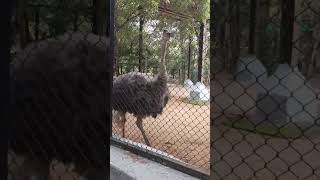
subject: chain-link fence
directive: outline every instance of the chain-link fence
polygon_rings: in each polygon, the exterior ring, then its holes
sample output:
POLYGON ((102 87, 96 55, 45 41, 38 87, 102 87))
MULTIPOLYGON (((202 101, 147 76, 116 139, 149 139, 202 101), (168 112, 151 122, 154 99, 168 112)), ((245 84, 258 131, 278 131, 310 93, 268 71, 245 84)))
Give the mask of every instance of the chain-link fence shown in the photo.
POLYGON ((157 157, 159 162, 170 163, 169 161, 185 166, 201 171, 204 175, 209 173, 210 147, 210 123, 209 115, 210 111, 209 98, 210 85, 209 80, 209 28, 207 20, 201 21, 194 15, 201 12, 202 3, 194 4, 188 0, 184 6, 178 1, 162 1, 155 5, 147 1, 143 4, 136 2, 117 1, 116 20, 115 74, 113 88, 113 130, 114 138, 124 146, 131 146, 139 149, 140 154, 152 153, 157 157))
POLYGON ((320 2, 316 0, 277 0, 219 1, 213 0, 211 6, 212 22, 211 81, 212 85, 211 98, 211 179, 250 179, 269 180, 273 179, 286 180, 303 180, 320 179, 320 95, 320 73, 319 69, 320 59, 319 37, 320 31, 320 2), (244 42, 247 46, 244 52, 240 42, 244 42), (247 16, 238 16, 242 12, 249 12, 247 16), (246 23, 244 27, 242 23, 246 23))
POLYGON ((12 22, 14 32, 12 39, 11 85, 12 99, 12 124, 9 136, 8 173, 8 179, 28 179, 34 176, 40 179, 64 180, 79 179, 108 179, 109 174, 106 163, 109 156, 106 143, 110 137, 107 118, 109 112, 111 118, 111 112, 106 111, 107 100, 108 78, 107 56, 106 51, 109 40, 105 37, 106 29, 105 1, 41 1, 31 0, 27 1, 16 0, 12 22))

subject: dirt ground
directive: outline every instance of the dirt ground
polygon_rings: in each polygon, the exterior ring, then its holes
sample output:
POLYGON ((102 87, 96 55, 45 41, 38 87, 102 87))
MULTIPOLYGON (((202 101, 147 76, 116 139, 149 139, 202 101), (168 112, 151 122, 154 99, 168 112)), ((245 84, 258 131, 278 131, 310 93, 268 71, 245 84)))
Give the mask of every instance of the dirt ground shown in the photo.
MULTIPOLYGON (((183 161, 209 171, 210 149, 210 118, 209 120, 210 109, 209 105, 199 106, 185 103, 180 100, 188 95, 187 91, 181 86, 170 85, 169 89, 171 97, 163 113, 155 119, 150 117, 143 120, 143 122, 147 137, 148 137, 152 147, 160 150, 172 155, 177 158, 183 161)), ((127 114, 127 121, 125 130, 126 138, 141 143, 145 143, 141 134, 135 123, 136 119, 131 115, 127 114)), ((119 135, 122 135, 120 130, 115 124, 113 127, 113 132, 119 135)))

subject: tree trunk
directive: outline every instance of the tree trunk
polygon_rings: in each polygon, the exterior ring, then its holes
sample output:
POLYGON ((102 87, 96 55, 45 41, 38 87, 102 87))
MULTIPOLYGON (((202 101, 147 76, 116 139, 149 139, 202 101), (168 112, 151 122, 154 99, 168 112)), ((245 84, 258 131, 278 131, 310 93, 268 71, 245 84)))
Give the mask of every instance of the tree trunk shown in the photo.
POLYGON ((184 40, 185 40, 184 33, 182 32, 180 32, 180 42, 181 58, 182 59, 181 66, 181 82, 183 83, 185 79, 185 75, 186 71, 185 66, 186 54, 184 40))
POLYGON ((230 64, 229 65, 229 71, 233 73, 236 67, 237 61, 239 59, 240 53, 240 23, 239 19, 240 15, 240 8, 239 1, 237 0, 230 0, 229 4, 230 22, 230 35, 229 37, 231 38, 229 42, 231 43, 227 46, 231 49, 229 51, 230 55, 228 56, 230 64))
POLYGON ((105 24, 105 9, 106 9, 105 5, 106 5, 104 0, 93 0, 93 4, 94 6, 93 11, 94 9, 93 16, 93 33, 102 36, 106 34, 104 34, 105 24))
POLYGON ((182 83, 186 82, 185 81, 185 76, 186 68, 184 60, 182 63, 182 83))
POLYGON ((55 14, 54 18, 51 19, 50 25, 49 29, 51 37, 52 36, 57 36, 66 32, 67 31, 67 27, 68 23, 66 20, 65 14, 61 12, 57 12, 59 13, 55 14))
MULTIPOLYGON (((114 44, 113 42, 114 49, 113 47, 114 53, 113 65, 114 69, 113 68, 114 72, 115 77, 116 76, 120 75, 123 71, 123 66, 119 60, 118 56, 119 52, 118 46, 119 40, 116 36, 116 31, 114 31, 114 44)), ((107 27, 108 29, 108 26, 107 27)))
POLYGON ((268 0, 258 0, 257 7, 257 17, 256 36, 256 53, 258 58, 262 56, 264 47, 264 41, 263 41, 265 37, 262 36, 265 36, 265 31, 267 23, 266 22, 269 16, 269 5, 268 0))
POLYGON ((198 70, 197 81, 201 82, 202 78, 202 74, 203 52, 204 36, 204 24, 202 21, 200 24, 200 32, 198 40, 199 49, 198 62, 198 70))
POLYGON ((27 45, 30 39, 28 32, 29 33, 28 21, 26 12, 26 8, 27 0, 17 0, 17 9, 16 13, 17 23, 17 27, 20 41, 20 45, 22 49, 27 45))
POLYGON ((257 13, 256 40, 256 44, 255 42, 256 48, 256 52, 257 58, 261 59, 262 63, 266 66, 268 62, 265 61, 268 59, 268 41, 266 31, 267 25, 268 23, 267 22, 269 18, 269 12, 270 4, 269 0, 259 0, 257 4, 257 13))
POLYGON ((281 20, 280 39, 280 62, 282 63, 286 63, 291 64, 292 51, 293 45, 292 43, 293 39, 294 24, 295 12, 295 1, 289 0, 282 0, 281 3, 281 13, 282 11, 281 20))
POLYGON ((250 22, 249 29, 250 27, 249 32, 249 46, 248 50, 250 54, 252 54, 256 51, 254 51, 255 43, 255 35, 256 19, 256 14, 257 0, 250 0, 250 22))
POLYGON ((192 37, 189 38, 188 51, 188 65, 187 69, 188 67, 187 74, 188 79, 190 79, 191 78, 190 73, 191 69, 191 65, 192 51, 192 37))
POLYGON ((77 10, 74 12, 74 19, 73 26, 73 30, 74 32, 78 31, 79 25, 78 27, 79 13, 77 10))
POLYGON ((29 23, 29 17, 27 11, 24 12, 25 20, 24 29, 26 36, 27 42, 30 42, 32 40, 30 32, 29 23))
POLYGON ((40 12, 40 8, 38 5, 35 9, 35 19, 34 34, 35 32, 34 36, 35 40, 38 40, 39 38, 39 24, 40 12))
POLYGON ((139 58, 138 56, 139 60, 139 72, 144 72, 143 59, 143 37, 144 21, 144 17, 142 16, 140 16, 139 23, 139 47, 138 54, 139 58))
POLYGON ((214 26, 209 26, 212 27, 210 28, 215 30, 215 36, 213 36, 213 43, 212 48, 214 52, 213 56, 213 60, 209 63, 213 64, 214 69, 210 69, 214 72, 219 72, 223 70, 227 70, 228 59, 227 56, 227 34, 228 36, 227 28, 226 17, 228 17, 227 1, 225 0, 224 1, 218 0, 213 0, 211 8, 214 6, 215 10, 212 17, 215 21, 214 26))
POLYGON ((114 38, 114 62, 113 60, 114 71, 115 73, 113 74, 117 76, 121 74, 123 70, 123 66, 119 61, 118 56, 119 52, 117 51, 119 51, 117 47, 118 47, 118 39, 116 38, 114 38), (119 70, 119 66, 120 64, 120 68, 119 70))
POLYGON ((182 84, 181 71, 179 67, 178 71, 178 75, 179 77, 178 78, 180 83, 182 84))

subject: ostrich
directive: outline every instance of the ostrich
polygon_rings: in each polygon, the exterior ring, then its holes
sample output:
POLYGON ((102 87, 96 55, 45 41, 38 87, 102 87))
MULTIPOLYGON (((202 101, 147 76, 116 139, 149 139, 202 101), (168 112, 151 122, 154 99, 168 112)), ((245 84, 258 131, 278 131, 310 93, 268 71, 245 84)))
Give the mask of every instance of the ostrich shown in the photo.
POLYGON ((49 39, 28 45, 16 58, 11 65, 12 116, 12 120, 9 143, 9 150, 18 156, 22 156, 26 159, 16 172, 17 178, 27 179, 34 175, 42 179, 49 179, 49 169, 52 160, 57 160, 67 165, 74 164, 75 171, 89 180, 108 179, 109 172, 106 167, 108 159, 106 140, 109 136, 109 130, 106 126, 105 94, 107 83, 106 68, 106 49, 108 45, 108 38, 102 38, 93 34, 72 33, 63 35, 57 39, 49 39))
POLYGON ((170 38, 171 34, 164 29, 163 34, 161 48, 161 56, 159 72, 156 76, 150 79, 147 74, 133 72, 125 74, 119 76, 114 80, 113 87, 113 109, 118 112, 114 120, 122 129, 122 136, 125 137, 125 126, 126 120, 125 113, 131 113, 137 118, 136 123, 137 126, 141 132, 145 142, 150 147, 150 143, 145 133, 143 126, 143 119, 149 116, 155 118, 160 114, 161 114, 169 99, 169 94, 167 84, 168 78, 166 72, 165 59, 168 42, 170 38))

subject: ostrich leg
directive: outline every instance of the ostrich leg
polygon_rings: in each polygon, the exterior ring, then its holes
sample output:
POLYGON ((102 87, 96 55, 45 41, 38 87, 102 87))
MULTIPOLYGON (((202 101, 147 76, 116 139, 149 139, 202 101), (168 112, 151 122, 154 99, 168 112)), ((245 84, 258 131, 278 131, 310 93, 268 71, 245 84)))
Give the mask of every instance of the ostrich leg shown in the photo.
POLYGON ((125 113, 121 112, 119 112, 119 113, 121 120, 120 119, 122 128, 122 135, 124 139, 125 137, 125 128, 126 118, 125 113))
POLYGON ((121 128, 122 132, 122 137, 125 138, 125 129, 126 117, 124 112, 120 112, 121 111, 117 112, 117 113, 114 118, 114 122, 118 125, 117 126, 121 128))
POLYGON ((143 128, 143 118, 139 117, 138 117, 137 118, 136 124, 137 126, 140 130, 143 136, 144 140, 146 144, 146 145, 151 146, 149 141, 146 136, 145 132, 143 128))

